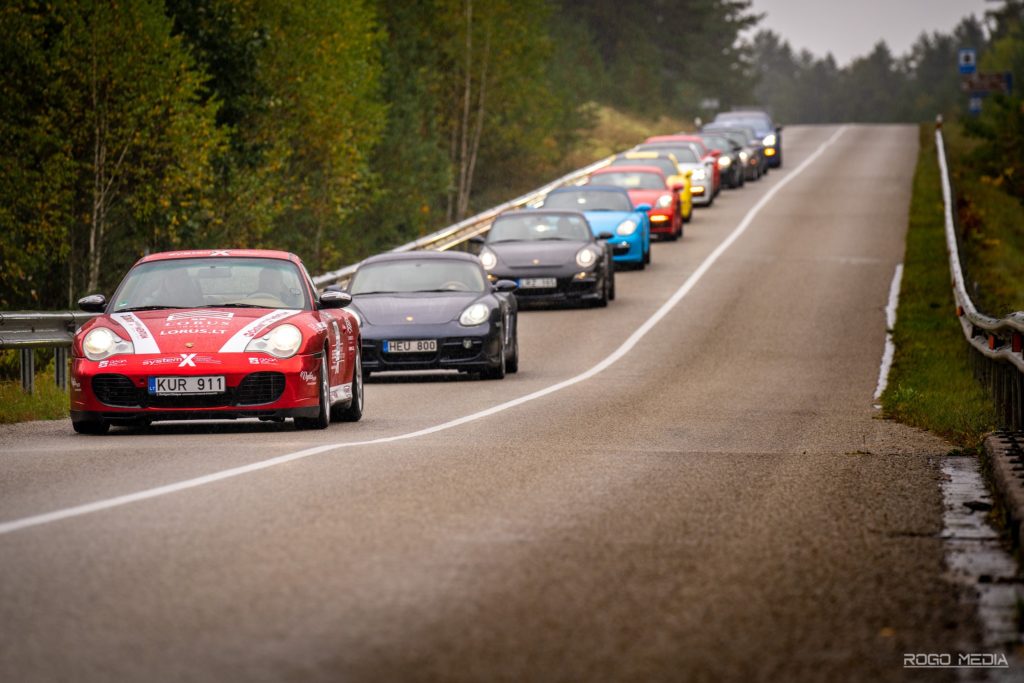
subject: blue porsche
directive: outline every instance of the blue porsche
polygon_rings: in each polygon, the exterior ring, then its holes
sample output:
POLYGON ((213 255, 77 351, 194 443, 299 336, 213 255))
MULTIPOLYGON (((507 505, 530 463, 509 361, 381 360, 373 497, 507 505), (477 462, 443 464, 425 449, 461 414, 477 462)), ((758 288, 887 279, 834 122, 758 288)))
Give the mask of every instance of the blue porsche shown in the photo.
POLYGON ((646 204, 634 206, 626 189, 615 186, 588 185, 560 188, 548 193, 541 206, 546 209, 570 210, 583 212, 594 234, 611 233, 614 237, 606 241, 612 249, 614 263, 630 263, 642 270, 650 263, 651 245, 648 211, 651 207, 646 204))

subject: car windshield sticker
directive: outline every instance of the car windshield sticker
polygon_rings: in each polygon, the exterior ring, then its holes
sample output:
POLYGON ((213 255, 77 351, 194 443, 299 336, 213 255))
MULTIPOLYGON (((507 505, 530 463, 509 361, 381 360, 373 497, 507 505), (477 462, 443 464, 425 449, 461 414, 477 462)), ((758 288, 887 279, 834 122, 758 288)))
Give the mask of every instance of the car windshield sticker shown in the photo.
POLYGON ((250 341, 269 326, 302 312, 296 309, 280 309, 254 320, 236 333, 221 347, 220 352, 224 353, 243 352, 250 341))
POLYGON ((116 313, 111 315, 111 318, 120 324, 128 333, 131 338, 134 348, 136 354, 157 354, 161 352, 153 336, 143 321, 137 317, 134 313, 128 312, 126 313, 116 313))
POLYGON ((228 311, 202 310, 196 310, 192 311, 181 311, 170 314, 167 318, 168 322, 184 320, 219 320, 230 321, 233 317, 235 313, 228 311))

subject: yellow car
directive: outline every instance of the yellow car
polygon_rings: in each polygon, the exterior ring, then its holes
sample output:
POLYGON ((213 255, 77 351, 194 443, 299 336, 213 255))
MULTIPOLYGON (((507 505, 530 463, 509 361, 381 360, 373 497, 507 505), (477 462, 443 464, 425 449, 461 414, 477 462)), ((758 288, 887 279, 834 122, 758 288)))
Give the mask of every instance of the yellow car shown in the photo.
POLYGON ((683 222, 690 222, 693 212, 691 170, 680 168, 676 156, 670 152, 650 151, 632 151, 618 154, 612 162, 610 166, 623 165, 642 165, 655 166, 661 169, 664 173, 669 186, 682 185, 683 189, 679 191, 680 207, 683 222))

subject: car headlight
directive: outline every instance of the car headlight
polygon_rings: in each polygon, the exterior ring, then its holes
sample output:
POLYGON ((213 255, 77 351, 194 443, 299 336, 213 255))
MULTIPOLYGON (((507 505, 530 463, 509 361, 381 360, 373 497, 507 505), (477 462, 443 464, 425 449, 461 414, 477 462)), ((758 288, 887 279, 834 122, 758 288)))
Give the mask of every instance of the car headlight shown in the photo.
POLYGON ((302 334, 298 328, 293 325, 287 323, 278 326, 263 336, 250 341, 245 350, 249 352, 264 352, 279 358, 289 358, 297 353, 302 343, 302 334))
POLYGON ((113 355, 126 354, 134 354, 134 347, 132 343, 119 337, 114 331, 106 327, 95 327, 87 333, 82 342, 83 351, 88 359, 95 361, 103 360, 113 355))
POLYGON ((694 169, 691 179, 699 181, 707 179, 707 173, 704 168, 694 169))
POLYGON ((484 248, 479 255, 479 259, 484 269, 489 271, 495 268, 497 264, 497 256, 491 249, 484 248))
POLYGON ((596 262, 597 256, 593 250, 587 247, 585 247, 576 254, 576 263, 581 267, 585 268, 591 266, 596 262))
POLYGON ((659 197, 655 205, 660 208, 665 208, 670 206, 673 202, 673 196, 670 194, 664 194, 659 197))
POLYGON ((459 323, 464 326, 474 326, 482 324, 489 318, 490 312, 489 308, 484 303, 474 303, 465 309, 459 317, 459 323))
POLYGON ((745 151, 741 151, 739 154, 740 160, 745 164, 749 158, 749 154, 745 151))
POLYGON ((627 219, 619 224, 616 228, 616 234, 623 236, 628 236, 633 234, 636 230, 638 226, 637 222, 631 219, 627 219))
POLYGON ((727 156, 722 156, 718 158, 718 163, 719 167, 723 169, 731 167, 731 158, 727 156))
POLYGON ((763 139, 763 144, 767 147, 774 146, 776 143, 776 134, 767 134, 763 139))

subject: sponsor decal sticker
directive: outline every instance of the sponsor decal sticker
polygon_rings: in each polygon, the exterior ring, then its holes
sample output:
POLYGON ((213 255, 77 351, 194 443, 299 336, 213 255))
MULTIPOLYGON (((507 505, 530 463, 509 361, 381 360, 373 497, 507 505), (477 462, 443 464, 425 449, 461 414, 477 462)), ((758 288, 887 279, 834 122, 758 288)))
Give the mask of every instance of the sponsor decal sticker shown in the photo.
POLYGON ((168 315, 167 322, 182 321, 192 321, 200 325, 199 320, 211 320, 229 322, 234 318, 234 312, 201 309, 190 311, 177 311, 168 315))
POLYGON ((317 382, 317 373, 310 371, 304 371, 306 370, 300 372, 300 377, 309 385, 315 385, 317 382))
POLYGON ((136 354, 155 354, 160 353, 159 347, 145 323, 133 313, 129 312, 125 313, 115 313, 109 317, 121 325, 127 332, 133 344, 134 348, 136 354))
POLYGON ((250 356, 248 359, 249 364, 256 365, 269 365, 278 363, 278 359, 274 357, 270 356, 266 357, 260 357, 250 356))
POLYGON ((296 309, 280 309, 261 317, 251 322, 233 335, 220 349, 221 353, 243 352, 250 341, 260 333, 273 324, 280 322, 301 312, 296 309))

